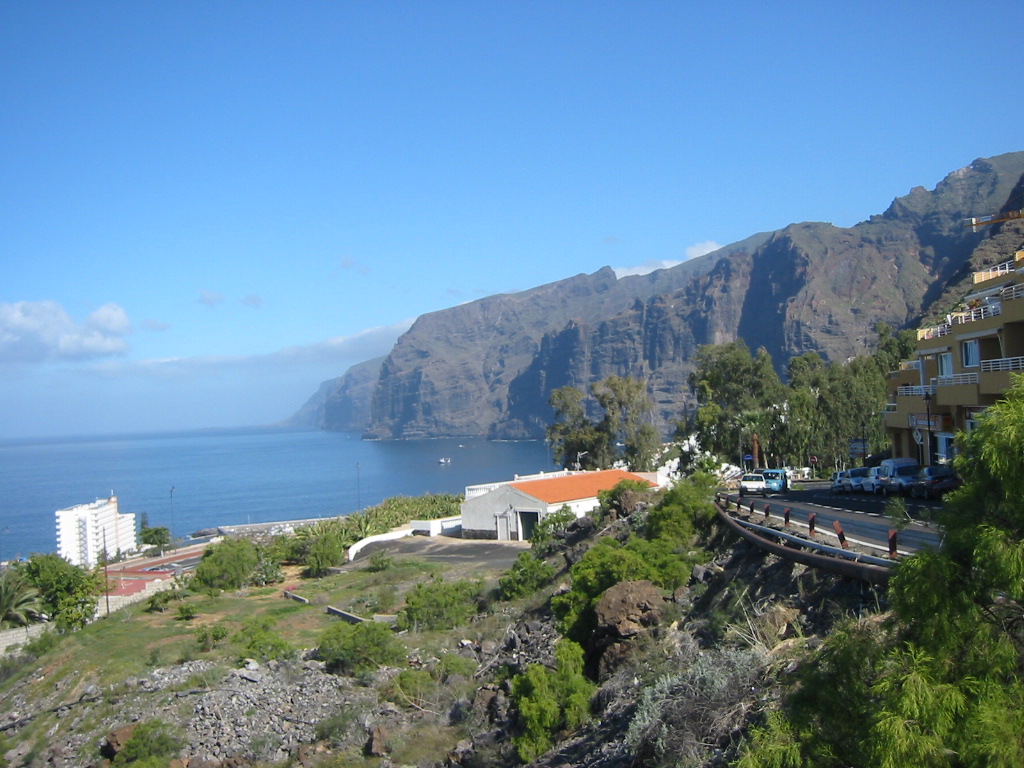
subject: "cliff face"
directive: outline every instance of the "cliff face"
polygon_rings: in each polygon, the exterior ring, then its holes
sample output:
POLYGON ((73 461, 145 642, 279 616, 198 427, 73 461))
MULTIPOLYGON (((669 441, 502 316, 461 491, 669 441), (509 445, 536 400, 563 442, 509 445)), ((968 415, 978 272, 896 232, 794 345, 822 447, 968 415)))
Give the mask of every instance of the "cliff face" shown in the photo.
POLYGON ((284 426, 326 428, 339 431, 364 431, 369 424, 371 416, 370 409, 373 391, 377 383, 384 358, 380 357, 351 367, 343 376, 323 382, 313 396, 291 417, 285 422, 284 426))
MULTIPOLYGON (((763 346, 783 370, 791 357, 813 350, 834 361, 869 351, 880 320, 900 329, 915 324, 936 300, 951 301, 979 262, 1002 261, 1023 244, 1020 223, 977 233, 962 225, 965 217, 993 213, 1011 204, 1024 175, 1023 151, 976 162, 949 175, 932 191, 917 187, 880 214, 847 229, 820 222, 796 224, 752 238, 677 267, 643 276, 619 279, 607 268, 516 294, 496 296, 420 317, 383 362, 373 390, 367 436, 384 438, 483 435, 499 438, 538 437, 551 418, 547 400, 552 390, 567 384, 582 388, 609 375, 644 377, 657 408, 659 425, 666 433, 692 403, 687 383, 693 353, 702 345, 743 339, 752 350, 763 346), (995 236, 1001 237, 1000 250, 985 246, 995 236)), ((321 428, 351 428, 325 414, 321 428)))
MULTIPOLYGON (((401 337, 383 364, 372 402, 372 423, 367 436, 382 438, 401 438, 487 434, 493 424, 506 420, 508 389, 512 381, 534 360, 544 336, 573 322, 595 323, 618 314, 637 300, 670 291, 709 267, 708 261, 698 260, 679 268, 621 280, 607 267, 591 275, 581 275, 520 293, 495 296, 420 317, 409 331, 401 337)), ((508 436, 526 436, 521 431, 508 436)))

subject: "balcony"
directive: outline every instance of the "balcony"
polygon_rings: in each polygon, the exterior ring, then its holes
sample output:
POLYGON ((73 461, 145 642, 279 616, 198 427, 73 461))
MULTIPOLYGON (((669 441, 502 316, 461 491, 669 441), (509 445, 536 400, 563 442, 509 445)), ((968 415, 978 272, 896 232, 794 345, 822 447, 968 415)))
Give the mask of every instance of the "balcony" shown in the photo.
POLYGON ((934 385, 907 385, 898 387, 896 393, 898 397, 922 397, 926 394, 936 395, 936 388, 934 385))
MULTIPOLYGON (((1001 303, 998 302, 948 314, 947 322, 933 327, 918 329, 917 334, 918 341, 941 337, 952 333, 954 326, 965 324, 1000 315, 1002 310, 1001 303)), ((1018 298, 1017 295, 1010 298, 1018 298)))
POLYGON ((971 384, 977 384, 979 381, 979 374, 976 372, 969 372, 935 377, 934 381, 937 387, 966 385, 971 384))
POLYGON ((998 265, 990 269, 974 272, 972 278, 973 283, 976 284, 1011 273, 1015 270, 1016 260, 1011 260, 998 265))
POLYGON ((983 360, 980 364, 982 372, 1009 371, 1024 371, 1024 356, 983 360))
POLYGON ((988 395, 997 395, 1009 388, 1011 374, 1024 372, 1024 356, 1012 357, 982 360, 980 364, 981 374, 979 392, 988 395))

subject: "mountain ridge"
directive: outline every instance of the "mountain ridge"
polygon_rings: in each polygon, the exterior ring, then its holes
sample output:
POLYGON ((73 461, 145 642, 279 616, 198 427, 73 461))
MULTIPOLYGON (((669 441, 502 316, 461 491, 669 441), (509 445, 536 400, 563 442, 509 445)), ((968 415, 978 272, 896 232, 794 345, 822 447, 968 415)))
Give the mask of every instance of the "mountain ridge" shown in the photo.
POLYGON ((920 185, 892 201, 884 211, 844 229, 825 222, 802 222, 750 237, 674 267, 618 278, 609 266, 514 294, 500 294, 419 317, 381 362, 372 388, 367 384, 374 365, 356 366, 329 387, 335 412, 306 410, 319 416, 306 423, 317 428, 364 430, 366 437, 384 439, 484 435, 494 438, 539 438, 551 415, 547 401, 552 389, 569 384, 583 388, 609 375, 643 377, 656 407, 656 424, 665 434, 693 402, 686 383, 692 355, 701 345, 742 339, 753 349, 764 347, 782 369, 792 356, 815 350, 828 360, 841 360, 869 351, 878 321, 900 328, 912 327, 938 302, 951 301, 974 267, 1007 259, 1007 252, 1024 246, 1024 224, 1016 222, 974 233, 962 220, 1007 208, 1024 192, 1024 151, 978 160, 947 175, 931 192, 920 185), (982 247, 995 236, 1003 239, 999 249, 982 247))

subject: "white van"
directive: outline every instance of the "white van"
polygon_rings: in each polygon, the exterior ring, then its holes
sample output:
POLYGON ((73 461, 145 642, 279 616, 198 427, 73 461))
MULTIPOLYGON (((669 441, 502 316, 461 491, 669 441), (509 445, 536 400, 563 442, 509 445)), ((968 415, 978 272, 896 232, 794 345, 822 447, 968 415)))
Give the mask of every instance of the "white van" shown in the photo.
POLYGON ((883 460, 880 464, 878 482, 883 496, 891 493, 902 494, 908 494, 914 478, 921 468, 914 458, 895 458, 883 460))

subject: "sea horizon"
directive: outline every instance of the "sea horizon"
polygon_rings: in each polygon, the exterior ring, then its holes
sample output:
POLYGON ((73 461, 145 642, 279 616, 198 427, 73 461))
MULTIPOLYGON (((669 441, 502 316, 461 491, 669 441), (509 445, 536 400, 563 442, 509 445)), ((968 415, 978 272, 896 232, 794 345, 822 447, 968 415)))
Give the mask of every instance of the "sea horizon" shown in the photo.
POLYGON ((137 525, 144 513, 150 526, 167 526, 178 540, 200 530, 223 526, 340 516, 375 505, 392 496, 415 496, 427 493, 464 493, 465 486, 511 479, 515 476, 555 470, 546 441, 491 441, 480 437, 440 438, 395 441, 363 440, 361 434, 281 426, 259 426, 107 434, 5 438, 0 441, 0 561, 56 550, 55 511, 115 495, 122 513, 135 513, 137 525))

